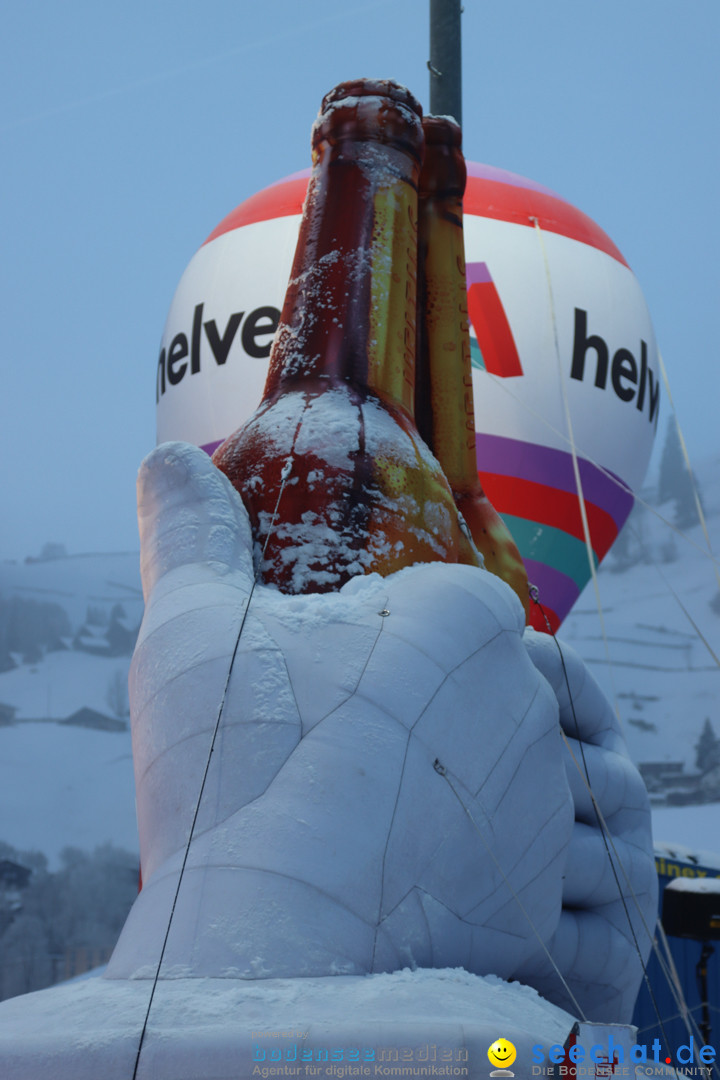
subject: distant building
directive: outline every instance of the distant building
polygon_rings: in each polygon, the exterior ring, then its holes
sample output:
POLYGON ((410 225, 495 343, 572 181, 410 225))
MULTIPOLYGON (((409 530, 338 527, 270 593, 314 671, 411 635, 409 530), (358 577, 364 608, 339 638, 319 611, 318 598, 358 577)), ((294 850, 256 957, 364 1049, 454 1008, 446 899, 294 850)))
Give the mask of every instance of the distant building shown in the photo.
POLYGON ((75 649, 106 657, 128 656, 132 654, 140 627, 128 618, 121 604, 116 604, 110 614, 109 620, 105 623, 95 622, 88 618, 75 635, 73 645, 75 649))
POLYGON ((640 763, 638 767, 654 805, 693 805, 720 800, 720 769, 713 769, 704 774, 696 773, 684 773, 684 762, 648 762, 640 763))
POLYGON ((638 767, 641 775, 649 792, 665 791, 669 784, 675 784, 684 774, 684 761, 664 762, 641 762, 638 767))
POLYGON ((13 891, 24 889, 28 884, 32 873, 31 869, 8 859, 0 859, 0 887, 6 890, 13 891))
POLYGON ((5 726, 13 723, 17 709, 16 707, 0 702, 0 726, 5 726))
POLYGON ((88 707, 82 707, 60 722, 61 724, 111 732, 127 731, 127 724, 124 720, 109 716, 88 707))

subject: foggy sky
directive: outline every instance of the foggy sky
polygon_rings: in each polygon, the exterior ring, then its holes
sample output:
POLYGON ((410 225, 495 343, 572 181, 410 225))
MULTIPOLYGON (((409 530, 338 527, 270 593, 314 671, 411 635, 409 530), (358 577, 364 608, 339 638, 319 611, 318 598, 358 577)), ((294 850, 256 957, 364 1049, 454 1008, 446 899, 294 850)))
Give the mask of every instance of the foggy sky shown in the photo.
MULTIPOLYGON (((382 0, 356 4, 285 0, 102 4, 70 0, 62 5, 31 3, 7 7, 0 44, 2 269, 3 383, 0 411, 3 468, 0 558, 23 558, 49 541, 63 542, 71 552, 136 549, 135 484, 137 466, 155 442, 154 374, 160 337, 172 294, 193 252, 233 206, 274 180, 309 165, 309 130, 323 94, 340 80, 366 75, 396 78, 428 105, 428 22, 426 0, 382 0)), ((464 0, 464 138, 466 157, 518 172, 551 188, 593 217, 613 238, 643 286, 691 455, 699 460, 719 449, 715 411, 720 389, 716 341, 718 217, 716 209, 719 8, 714 0, 613 0, 597 6, 570 0, 505 0, 501 5, 464 0)), ((663 437, 667 404, 657 432, 663 437)))

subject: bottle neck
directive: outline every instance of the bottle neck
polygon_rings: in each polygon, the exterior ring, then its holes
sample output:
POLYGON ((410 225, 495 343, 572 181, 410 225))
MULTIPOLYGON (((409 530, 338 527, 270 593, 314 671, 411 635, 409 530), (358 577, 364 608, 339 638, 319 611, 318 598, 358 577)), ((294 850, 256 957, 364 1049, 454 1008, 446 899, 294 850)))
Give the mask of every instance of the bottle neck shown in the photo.
POLYGON ((315 159, 289 286, 270 360, 264 399, 272 399, 302 382, 304 391, 347 382, 362 396, 368 391, 412 418, 414 410, 417 264, 417 185, 420 167, 416 156, 401 146, 346 137, 334 143, 322 139, 315 149, 315 159))
MULTIPOLYGON (((478 487, 473 394, 463 228, 463 196, 466 178, 466 169, 459 145, 454 145, 450 137, 445 141, 434 141, 426 126, 429 137, 420 181, 419 238, 420 293, 417 350, 419 371, 416 416, 419 431, 438 459, 454 492, 467 493, 478 487)), ((444 122, 437 118, 425 118, 439 127, 444 122)))

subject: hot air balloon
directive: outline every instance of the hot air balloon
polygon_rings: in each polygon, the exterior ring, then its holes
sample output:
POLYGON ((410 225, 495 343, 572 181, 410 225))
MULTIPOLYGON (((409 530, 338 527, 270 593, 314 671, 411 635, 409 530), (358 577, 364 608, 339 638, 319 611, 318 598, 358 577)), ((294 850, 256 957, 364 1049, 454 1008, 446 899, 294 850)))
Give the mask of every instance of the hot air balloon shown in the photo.
MULTIPOLYGON (((591 575, 587 539, 596 565, 605 556, 628 515, 649 461, 659 410, 658 350, 645 301, 635 276, 611 238, 585 214, 542 185, 492 166, 469 163, 465 205, 465 234, 478 466, 483 488, 511 530, 553 630, 561 623, 591 575), (581 500, 589 533, 585 536, 581 500)), ((187 266, 172 302, 163 335, 156 376, 158 442, 182 438, 211 452, 257 408, 265 383, 267 363, 294 252, 309 170, 290 175, 244 201, 215 228, 187 266)), ((533 624, 545 630, 544 614, 534 608, 533 624)))

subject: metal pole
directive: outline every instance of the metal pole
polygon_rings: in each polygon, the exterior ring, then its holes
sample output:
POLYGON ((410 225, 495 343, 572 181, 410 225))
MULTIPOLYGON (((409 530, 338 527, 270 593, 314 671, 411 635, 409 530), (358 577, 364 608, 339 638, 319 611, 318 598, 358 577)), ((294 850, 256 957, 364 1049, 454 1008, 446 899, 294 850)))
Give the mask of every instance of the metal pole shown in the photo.
POLYGON ((461 0, 430 0, 430 59, 428 63, 430 74, 430 113, 434 115, 450 115, 462 125, 461 0))
POLYGON ((708 961, 715 951, 708 941, 702 943, 701 957, 696 967, 696 976, 700 993, 702 1012, 702 1020, 699 1026, 705 1045, 709 1044, 711 1032, 710 1019, 710 1011, 708 997, 708 961))

